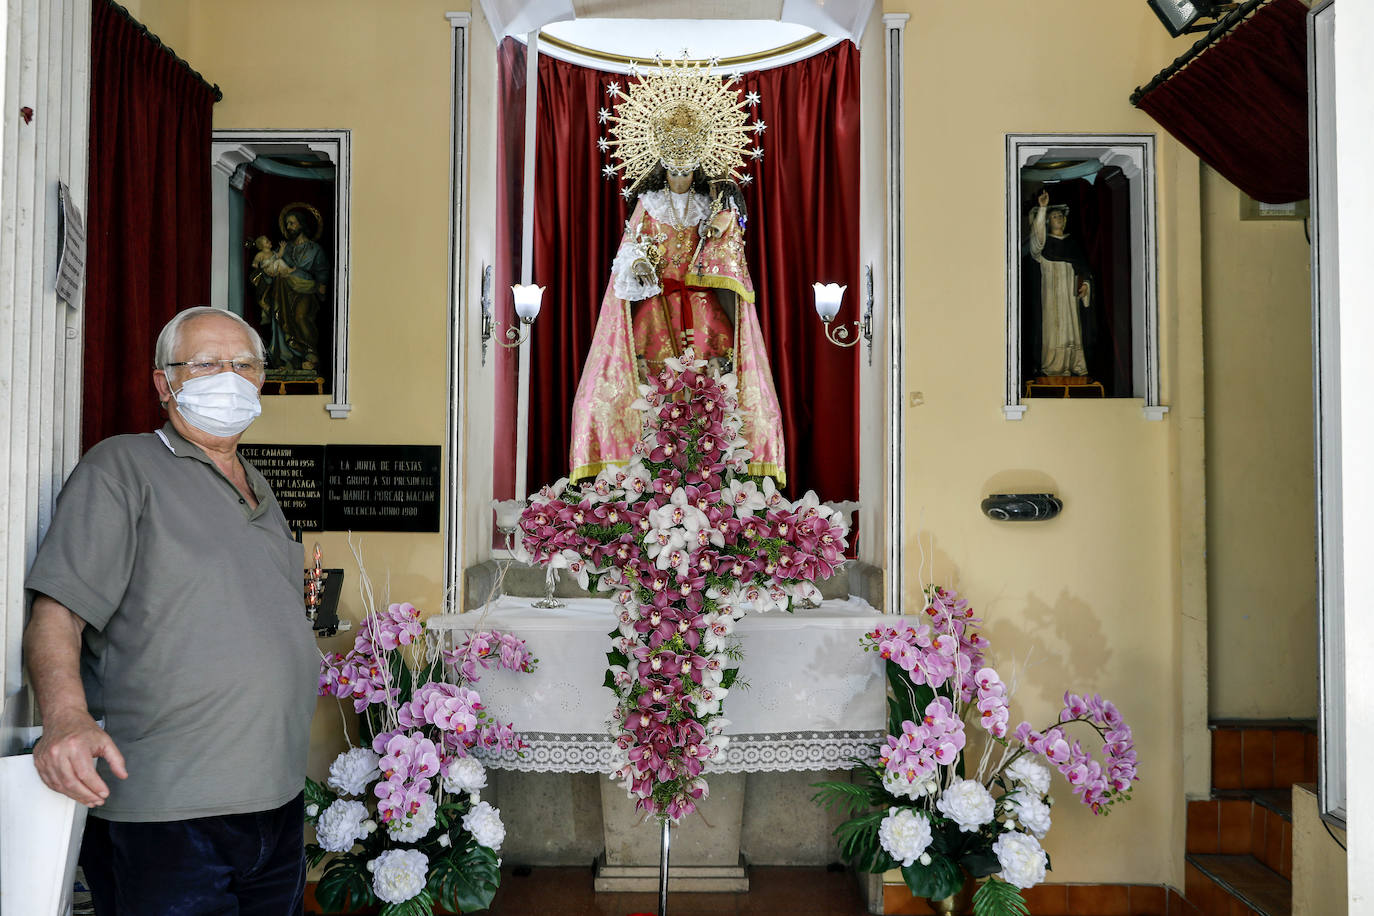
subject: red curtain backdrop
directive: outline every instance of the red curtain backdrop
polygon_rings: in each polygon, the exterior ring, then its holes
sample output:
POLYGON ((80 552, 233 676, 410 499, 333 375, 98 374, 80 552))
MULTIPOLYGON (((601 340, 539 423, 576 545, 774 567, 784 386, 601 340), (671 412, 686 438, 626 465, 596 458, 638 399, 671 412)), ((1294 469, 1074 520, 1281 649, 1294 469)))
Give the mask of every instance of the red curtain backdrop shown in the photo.
POLYGON ((1158 86, 1140 96, 1136 104, 1188 148, 1252 198, 1274 205, 1308 198, 1308 131, 1305 4, 1299 0, 1272 0, 1158 86))
MULTIPOLYGON (((755 180, 745 188, 750 215, 745 244, 757 295, 757 307, 783 412, 790 490, 813 489, 830 501, 858 498, 858 362, 863 347, 842 350, 825 341, 813 305, 812 282, 838 282, 849 286, 840 320, 854 321, 863 306, 859 260, 859 55, 852 43, 844 42, 803 62, 745 75, 741 92, 758 91, 762 99, 756 115, 767 124, 763 137, 764 157, 749 169, 755 180)), ((547 288, 532 339, 528 474, 530 489, 567 475, 572 404, 627 213, 618 182, 601 177, 606 158, 595 143, 602 134, 596 111, 608 105, 607 86, 627 78, 540 56, 533 281, 547 288)), ((509 313, 509 277, 519 277, 519 179, 523 133, 512 113, 522 112, 526 46, 510 39, 501 48, 503 176, 504 198, 518 202, 498 216, 498 261, 497 278, 498 316, 509 313)), ((496 493, 505 495, 502 457, 513 453, 513 431, 503 430, 498 419, 496 493)), ((514 404, 498 404, 498 417, 514 417, 514 404)))
POLYGON ((108 0, 96 0, 93 6, 89 175, 87 213, 88 244, 84 323, 83 446, 87 448, 110 435, 153 430, 164 422, 151 382, 156 334, 178 309, 208 303, 210 286, 211 210, 210 149, 216 91, 108 0))

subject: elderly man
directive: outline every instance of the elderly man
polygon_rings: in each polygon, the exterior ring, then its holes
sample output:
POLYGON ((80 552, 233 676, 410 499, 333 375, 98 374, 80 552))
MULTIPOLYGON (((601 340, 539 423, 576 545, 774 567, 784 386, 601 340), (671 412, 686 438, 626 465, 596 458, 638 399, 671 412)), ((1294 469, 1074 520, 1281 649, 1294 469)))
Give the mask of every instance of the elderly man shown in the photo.
POLYGON ((209 307, 179 312, 158 336, 153 381, 169 421, 155 433, 112 437, 89 450, 68 479, 25 586, 35 595, 23 648, 45 727, 34 754, 38 772, 49 786, 93 808, 81 857, 99 914, 282 914, 300 911, 305 878, 301 798, 318 660, 303 606, 302 555, 262 474, 237 456, 238 437, 261 411, 257 397, 264 378, 263 346, 255 331, 234 314, 209 307))

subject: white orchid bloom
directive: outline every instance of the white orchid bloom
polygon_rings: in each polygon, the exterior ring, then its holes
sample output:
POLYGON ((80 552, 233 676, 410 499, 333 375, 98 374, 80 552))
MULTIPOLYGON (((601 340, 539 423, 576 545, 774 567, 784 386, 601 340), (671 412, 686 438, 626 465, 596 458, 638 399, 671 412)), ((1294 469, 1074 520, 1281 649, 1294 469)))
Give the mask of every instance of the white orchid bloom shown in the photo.
POLYGON ((651 530, 645 538, 646 554, 650 559, 655 559, 659 569, 667 569, 666 561, 662 557, 667 553, 687 547, 686 533, 680 529, 670 528, 656 528, 651 530))
POLYGON ((694 713, 698 718, 705 716, 717 715, 720 711, 722 702, 729 692, 726 688, 718 687, 708 687, 702 686, 692 697, 692 701, 694 713))
POLYGON ((632 502, 652 489, 652 477, 649 472, 640 461, 634 461, 629 466, 622 485, 625 492, 625 498, 627 502, 632 502))
POLYGON ((567 568, 581 589, 588 589, 589 583, 590 567, 586 560, 574 551, 565 549, 561 554, 563 561, 563 568, 567 568))
POLYGON ((778 490, 773 477, 765 477, 762 486, 762 493, 767 509, 776 509, 784 506, 787 502, 785 498, 778 490))
POLYGON ((597 587, 597 591, 611 591, 624 590, 625 588, 623 577, 623 571, 618 567, 613 566, 601 573, 601 577, 598 582, 597 587))
MULTIPOLYGON (((666 571, 672 570, 680 577, 685 575, 690 565, 690 553, 686 548, 685 537, 682 543, 665 550, 659 552, 655 561, 657 568, 666 571)), ((674 533, 680 535, 680 531, 674 533)))
POLYGON ((547 503, 558 499, 567 487, 569 482, 568 478, 562 478, 554 483, 542 487, 538 493, 530 497, 530 505, 538 505, 547 503))
POLYGON ((743 518, 750 517, 756 512, 765 508, 766 502, 754 481, 750 480, 745 481, 731 480, 729 486, 729 503, 733 506, 736 516, 743 518))
POLYGON ((636 677, 628 671, 625 667, 616 665, 609 666, 609 671, 616 686, 618 691, 623 692, 628 690, 633 687, 636 681, 636 677))
POLYGON ((735 622, 732 616, 717 613, 708 615, 704 619, 704 630, 702 636, 702 645, 704 650, 709 653, 721 652, 727 647, 729 639, 735 628, 735 622))

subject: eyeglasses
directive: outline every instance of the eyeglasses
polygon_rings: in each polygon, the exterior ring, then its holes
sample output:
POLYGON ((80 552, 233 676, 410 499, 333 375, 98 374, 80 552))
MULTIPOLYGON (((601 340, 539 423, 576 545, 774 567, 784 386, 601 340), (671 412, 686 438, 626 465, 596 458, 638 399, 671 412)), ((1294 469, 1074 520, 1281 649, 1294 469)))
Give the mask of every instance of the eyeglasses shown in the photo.
POLYGON ((166 369, 184 367, 192 377, 206 376, 227 369, 243 376, 257 376, 263 374, 266 361, 256 358, 210 359, 197 358, 192 360, 168 363, 166 369))

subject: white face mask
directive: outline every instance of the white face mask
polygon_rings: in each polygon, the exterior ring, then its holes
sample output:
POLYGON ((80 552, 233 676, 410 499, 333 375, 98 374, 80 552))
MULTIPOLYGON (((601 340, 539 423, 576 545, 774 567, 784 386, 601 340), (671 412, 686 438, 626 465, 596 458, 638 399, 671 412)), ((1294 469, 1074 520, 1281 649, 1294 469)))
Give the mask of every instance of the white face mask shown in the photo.
POLYGON ((178 412, 190 425, 213 436, 228 438, 241 433, 262 413, 257 387, 246 379, 234 372, 224 371, 212 375, 188 378, 174 395, 178 412))

